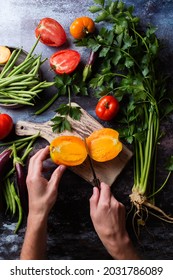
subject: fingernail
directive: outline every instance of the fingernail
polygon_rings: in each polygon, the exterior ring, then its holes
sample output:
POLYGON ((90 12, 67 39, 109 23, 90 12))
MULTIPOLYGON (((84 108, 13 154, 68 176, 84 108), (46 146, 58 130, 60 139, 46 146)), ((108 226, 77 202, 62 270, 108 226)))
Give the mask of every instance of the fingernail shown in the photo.
POLYGON ((66 167, 65 165, 60 165, 59 167, 61 171, 65 171, 66 167))

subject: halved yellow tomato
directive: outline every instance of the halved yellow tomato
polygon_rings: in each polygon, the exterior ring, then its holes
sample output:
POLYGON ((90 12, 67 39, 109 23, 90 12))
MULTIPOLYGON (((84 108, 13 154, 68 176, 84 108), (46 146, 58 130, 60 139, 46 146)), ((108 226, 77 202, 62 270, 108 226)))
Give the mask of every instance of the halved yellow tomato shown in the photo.
POLYGON ((119 134, 116 130, 109 128, 104 128, 93 132, 88 138, 86 138, 87 145, 89 149, 90 153, 90 156, 96 161, 101 162, 105 162, 110 160, 116 157, 121 151, 123 146, 121 142, 119 140, 119 134))
POLYGON ((59 136, 52 141, 50 145, 50 155, 53 162, 59 165, 59 164, 63 164, 69 166, 74 166, 79 165, 83 163, 87 156, 87 152, 86 150, 84 141, 79 137, 77 136, 59 136))

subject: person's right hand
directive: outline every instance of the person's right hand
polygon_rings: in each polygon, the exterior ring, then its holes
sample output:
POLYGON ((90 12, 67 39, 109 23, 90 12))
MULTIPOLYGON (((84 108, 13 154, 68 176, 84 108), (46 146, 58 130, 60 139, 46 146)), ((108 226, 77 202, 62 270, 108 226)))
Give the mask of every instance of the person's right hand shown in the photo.
POLYGON ((125 213, 125 208, 123 204, 117 201, 111 193, 110 187, 106 184, 102 182, 100 190, 94 186, 93 190, 93 194, 90 199, 90 213, 93 224, 96 231, 100 239, 107 250, 111 256, 115 259, 139 259, 139 258, 133 246, 128 234, 126 230, 125 213))

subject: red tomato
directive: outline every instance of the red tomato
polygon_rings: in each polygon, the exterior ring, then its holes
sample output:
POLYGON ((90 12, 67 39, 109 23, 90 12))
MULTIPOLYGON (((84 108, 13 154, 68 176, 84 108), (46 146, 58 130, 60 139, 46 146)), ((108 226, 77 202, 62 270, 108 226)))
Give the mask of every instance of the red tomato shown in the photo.
POLYGON ((58 47, 62 45, 66 42, 66 34, 62 26, 55 20, 51 18, 42 18, 35 30, 35 34, 37 38, 40 36, 40 42, 41 42, 46 45, 54 47, 58 47))
POLYGON ((101 119, 107 121, 111 120, 115 117, 119 110, 119 104, 118 100, 114 97, 110 95, 109 95, 101 98, 97 104, 96 108, 95 109, 96 115, 101 119))
POLYGON ((11 131, 13 127, 13 121, 11 117, 7 114, 0 114, 0 140, 4 139, 7 135, 8 136, 11 131))
POLYGON ((68 74, 72 73, 75 70, 78 65, 80 61, 80 55, 77 51, 68 49, 66 50, 62 50, 55 53, 50 57, 50 65, 53 70, 58 74, 68 74))

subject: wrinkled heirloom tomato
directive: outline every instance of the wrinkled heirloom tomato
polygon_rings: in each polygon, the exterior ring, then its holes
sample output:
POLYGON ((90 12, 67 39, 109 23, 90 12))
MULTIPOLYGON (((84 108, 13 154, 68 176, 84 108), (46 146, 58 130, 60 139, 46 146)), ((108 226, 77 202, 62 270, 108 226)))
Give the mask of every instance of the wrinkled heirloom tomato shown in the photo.
POLYGON ((117 114, 119 110, 119 104, 118 100, 114 97, 110 95, 107 95, 102 97, 97 104, 96 108, 95 109, 96 115, 101 119, 107 121, 112 120, 117 114))
POLYGON ((40 37, 39 41, 46 45, 54 47, 58 47, 62 45, 66 42, 66 34, 62 26, 55 20, 51 18, 45 18, 41 19, 38 25, 35 30, 35 34, 38 39, 39 35, 40 37))
POLYGON ((80 55, 77 51, 68 49, 66 50, 62 50, 55 53, 50 57, 50 65, 53 70, 58 74, 69 74, 73 72, 76 68, 78 65, 80 61, 80 55))
POLYGON ((7 114, 0 114, 0 140, 1 140, 8 136, 11 131, 13 127, 13 121, 11 117, 7 114))
POLYGON ((76 39, 81 39, 87 35, 87 34, 92 33, 93 33, 95 29, 95 25, 94 21, 90 18, 88 17, 84 17, 84 16, 75 19, 70 26, 70 32, 72 36, 76 39))

